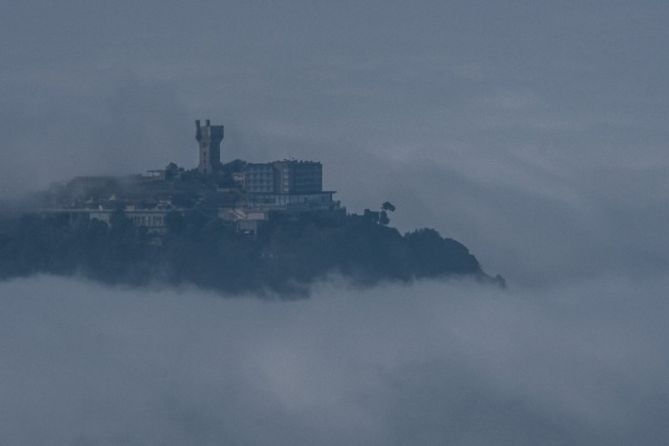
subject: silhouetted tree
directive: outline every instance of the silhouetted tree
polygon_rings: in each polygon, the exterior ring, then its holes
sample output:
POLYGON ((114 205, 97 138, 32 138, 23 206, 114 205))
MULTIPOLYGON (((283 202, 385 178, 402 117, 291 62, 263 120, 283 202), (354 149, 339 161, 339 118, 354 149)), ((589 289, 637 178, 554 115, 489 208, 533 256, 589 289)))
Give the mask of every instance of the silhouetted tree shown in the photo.
POLYGON ((394 212, 396 209, 396 207, 388 201, 387 201, 382 204, 382 210, 387 211, 394 212))
POLYGON ((144 229, 136 226, 121 212, 113 213, 109 225, 98 220, 60 215, 43 216, 29 215, 0 223, 0 279, 37 273, 68 274, 80 273, 88 277, 110 283, 144 284, 155 279, 175 284, 192 283, 202 287, 229 292, 273 290, 286 294, 304 292, 310 283, 335 271, 360 284, 373 284, 383 280, 410 280, 421 277, 434 277, 452 274, 482 274, 478 261, 459 242, 441 237, 436 230, 423 229, 403 235, 388 225, 387 212, 383 210, 378 212, 367 211, 363 216, 353 214, 345 217, 340 225, 321 225, 318 219, 305 216, 297 220, 277 219, 269 223, 255 239, 237 233, 232 225, 206 212, 171 213, 166 216, 167 234, 160 238, 160 244, 144 229))

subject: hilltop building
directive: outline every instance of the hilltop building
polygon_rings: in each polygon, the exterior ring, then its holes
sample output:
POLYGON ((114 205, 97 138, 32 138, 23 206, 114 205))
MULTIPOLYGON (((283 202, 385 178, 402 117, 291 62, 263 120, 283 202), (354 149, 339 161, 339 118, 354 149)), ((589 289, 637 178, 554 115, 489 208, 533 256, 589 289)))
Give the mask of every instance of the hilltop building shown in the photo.
POLYGON ((232 225, 240 232, 255 235, 264 224, 274 219, 298 219, 306 216, 336 224, 347 212, 338 201, 333 200, 334 191, 323 190, 323 165, 318 161, 285 160, 263 163, 253 163, 237 160, 222 164, 220 147, 224 134, 224 127, 206 120, 204 125, 197 119, 195 139, 198 143, 199 161, 196 169, 186 170, 171 163, 163 170, 151 170, 145 175, 134 175, 123 177, 79 177, 50 191, 53 206, 42 211, 66 214, 73 218, 97 219, 109 223, 114 212, 121 210, 138 226, 145 227, 151 233, 158 235, 165 233, 167 214, 195 212, 213 214, 232 225))
POLYGON ((243 184, 242 186, 247 193, 272 193, 275 191, 274 174, 274 169, 271 163, 248 163, 243 172, 243 184))
POLYGON ((248 163, 244 172, 244 188, 249 193, 303 194, 322 193, 323 183, 322 179, 323 171, 321 162, 289 160, 285 160, 268 163, 248 163))

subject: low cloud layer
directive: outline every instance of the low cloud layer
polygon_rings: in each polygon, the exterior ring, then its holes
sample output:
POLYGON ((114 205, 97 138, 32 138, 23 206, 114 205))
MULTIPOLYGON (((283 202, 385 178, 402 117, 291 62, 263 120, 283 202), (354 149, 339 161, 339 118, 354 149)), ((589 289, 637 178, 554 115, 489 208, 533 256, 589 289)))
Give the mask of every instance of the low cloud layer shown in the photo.
POLYGON ((98 445, 115 444, 321 444, 586 445, 661 444, 669 435, 665 421, 669 412, 669 361, 664 353, 668 330, 665 322, 669 307, 663 295, 669 284, 666 278, 637 282, 615 279, 584 282, 537 292, 514 289, 506 292, 467 283, 422 282, 409 287, 391 286, 356 292, 330 283, 319 288, 312 299, 286 303, 251 299, 225 299, 195 290, 134 290, 110 289, 72 280, 45 277, 0 283, 0 400, 0 443, 17 445, 50 444, 98 445))

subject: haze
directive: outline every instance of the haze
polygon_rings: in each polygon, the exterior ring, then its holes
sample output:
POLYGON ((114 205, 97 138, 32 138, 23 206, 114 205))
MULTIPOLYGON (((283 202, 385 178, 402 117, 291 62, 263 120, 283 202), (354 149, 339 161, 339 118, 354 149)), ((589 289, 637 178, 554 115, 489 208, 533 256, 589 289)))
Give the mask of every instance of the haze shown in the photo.
POLYGON ((0 440, 9 444, 263 444, 663 444, 668 438, 661 421, 669 413, 664 322, 668 308, 664 300, 669 268, 667 147, 669 108, 669 5, 659 1, 444 1, 137 2, 7 1, 0 3, 0 197, 16 197, 77 175, 140 172, 174 162, 187 167, 195 166, 194 118, 208 118, 227 127, 221 157, 262 161, 292 156, 323 161, 326 183, 353 212, 391 200, 397 207, 392 223, 405 230, 429 225, 467 245, 489 273, 505 275, 511 289, 503 294, 461 283, 431 283, 358 291, 324 283, 311 301, 268 305, 251 299, 229 301, 195 290, 109 290, 74 279, 34 278, 0 284, 1 341, 0 440))

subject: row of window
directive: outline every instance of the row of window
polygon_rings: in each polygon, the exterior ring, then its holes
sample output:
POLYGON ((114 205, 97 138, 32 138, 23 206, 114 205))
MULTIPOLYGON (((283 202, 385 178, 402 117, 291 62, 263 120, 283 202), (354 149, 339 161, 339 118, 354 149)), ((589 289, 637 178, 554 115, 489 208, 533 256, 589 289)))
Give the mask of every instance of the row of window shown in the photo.
POLYGON ((134 224, 140 226, 164 226, 164 217, 159 215, 151 216, 144 216, 134 215, 130 217, 134 224))

